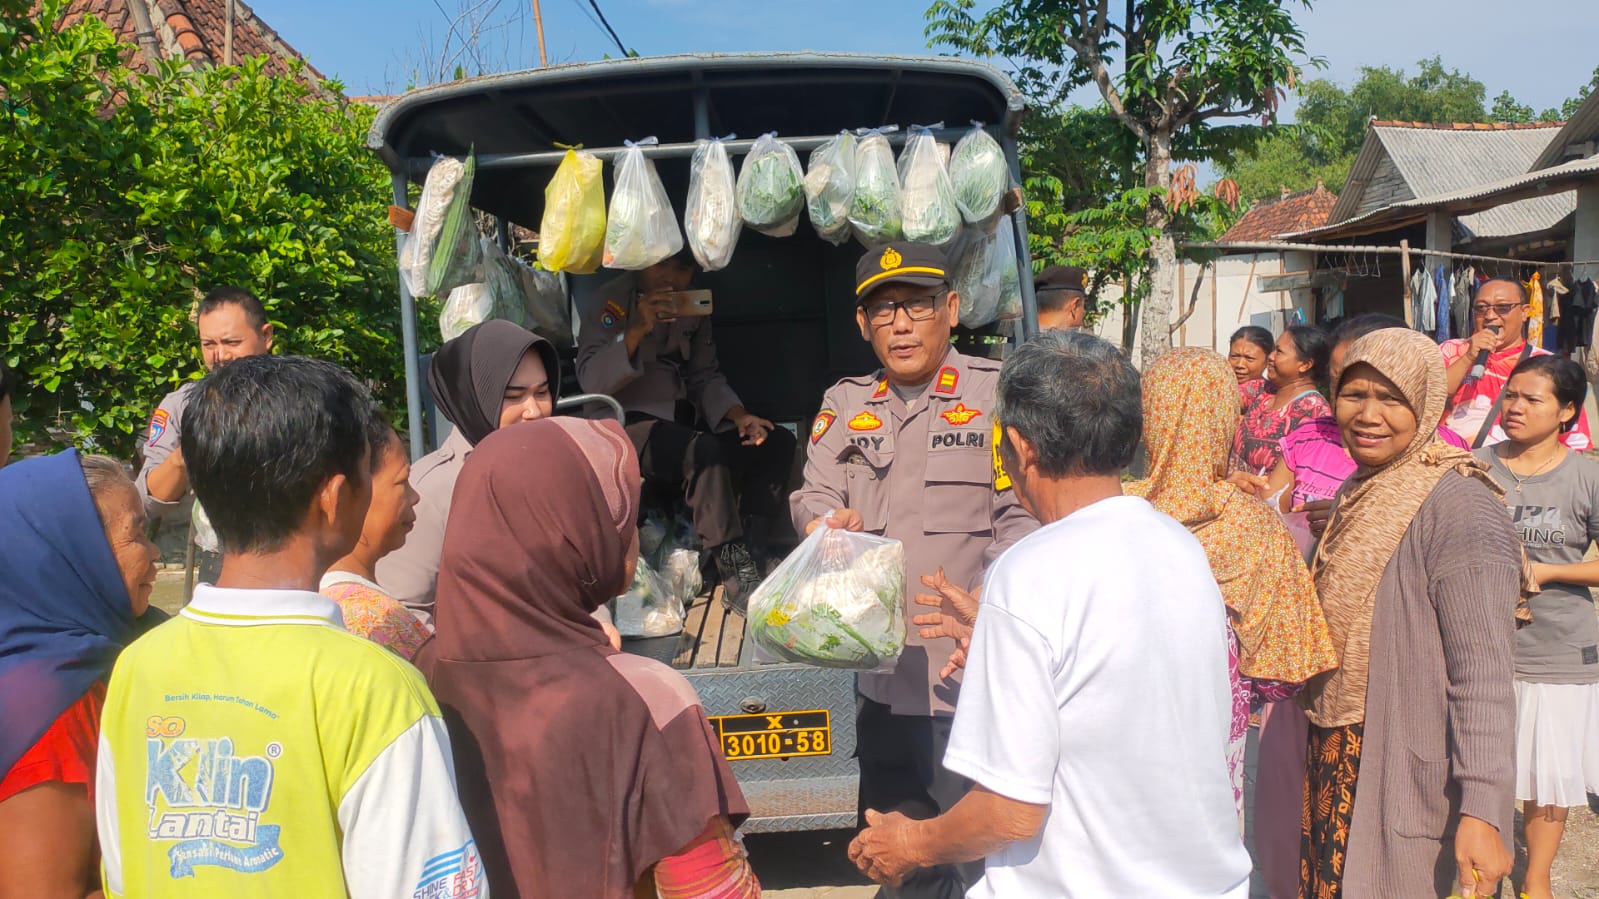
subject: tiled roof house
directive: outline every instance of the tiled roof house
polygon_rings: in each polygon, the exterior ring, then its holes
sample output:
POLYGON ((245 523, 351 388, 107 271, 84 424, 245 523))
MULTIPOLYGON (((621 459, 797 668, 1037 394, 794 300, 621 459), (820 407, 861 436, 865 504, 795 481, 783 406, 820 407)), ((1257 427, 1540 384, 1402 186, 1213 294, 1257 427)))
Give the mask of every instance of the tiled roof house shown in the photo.
MULTIPOLYGON (((130 68, 150 70, 152 52, 163 60, 185 60, 189 65, 208 66, 238 63, 250 57, 266 56, 268 70, 279 75, 287 72, 291 62, 304 58, 240 0, 72 0, 57 27, 70 26, 90 14, 102 19, 125 43, 135 48, 127 61, 130 68)), ((303 75, 314 84, 322 82, 322 74, 307 63, 303 75)))
POLYGON ((1250 208, 1219 240, 1226 242, 1265 241, 1279 238, 1284 235, 1319 227, 1327 222, 1338 197, 1319 182, 1314 189, 1289 194, 1285 188, 1280 198, 1265 201, 1250 208))

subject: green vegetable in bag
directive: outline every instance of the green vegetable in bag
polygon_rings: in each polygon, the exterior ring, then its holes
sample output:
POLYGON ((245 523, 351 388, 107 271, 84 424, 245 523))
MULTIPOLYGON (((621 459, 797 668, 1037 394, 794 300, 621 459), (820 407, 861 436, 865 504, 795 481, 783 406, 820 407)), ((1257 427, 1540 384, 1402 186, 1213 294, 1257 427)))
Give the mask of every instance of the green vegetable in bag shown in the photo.
POLYGON ((950 174, 957 202, 963 217, 967 223, 977 227, 990 228, 1001 215, 1001 205, 1009 183, 1009 169, 1002 150, 997 141, 974 122, 974 126, 956 145, 950 161, 950 174))
POLYGON ((900 541, 824 527, 816 529, 757 589, 750 599, 749 620, 757 662, 798 662, 823 667, 885 672, 892 671, 905 645, 904 594, 905 590, 904 551, 900 541))
POLYGON ((400 272, 413 296, 441 296, 458 286, 475 281, 479 260, 479 247, 470 198, 475 169, 475 155, 470 153, 464 161, 451 157, 441 157, 430 167, 400 259, 400 272))
POLYGON ((792 148, 778 140, 773 132, 760 137, 746 156, 738 175, 736 187, 739 211, 744 223, 768 236, 783 237, 792 235, 797 227, 799 215, 805 208, 804 178, 797 156, 792 148))
POLYGON ((954 239, 962 221, 953 186, 938 144, 931 131, 934 126, 916 128, 900 157, 898 169, 902 188, 903 231, 907 240, 942 246, 954 239))
POLYGON ((901 186, 892 149, 883 133, 894 128, 870 130, 861 137, 856 146, 855 187, 849 209, 849 221, 855 237, 862 243, 869 246, 903 238, 901 186))
POLYGON ((804 185, 810 221, 819 236, 835 245, 842 245, 850 235, 849 211, 855 188, 856 139, 850 132, 844 131, 814 150, 810 155, 804 185))

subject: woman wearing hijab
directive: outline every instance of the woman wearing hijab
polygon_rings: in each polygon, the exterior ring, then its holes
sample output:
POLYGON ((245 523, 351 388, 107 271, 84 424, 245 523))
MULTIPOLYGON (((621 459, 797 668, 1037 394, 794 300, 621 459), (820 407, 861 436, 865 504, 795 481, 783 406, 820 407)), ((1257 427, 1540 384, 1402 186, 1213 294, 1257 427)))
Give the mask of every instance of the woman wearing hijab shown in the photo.
POLYGON ((165 619, 159 611, 147 613, 159 552, 147 537, 143 502, 118 462, 103 456, 81 456, 70 450, 57 455, 21 461, 0 471, 0 646, 0 888, 0 897, 85 896, 99 888, 93 797, 95 756, 106 681, 118 652, 142 626, 165 619))
POLYGON ((1301 895, 1318 899, 1493 894, 1510 868, 1516 705, 1512 683, 1515 613, 1521 586, 1521 550, 1499 491, 1480 461, 1437 438, 1435 427, 1447 399, 1446 375, 1435 344, 1417 332, 1387 328, 1362 337, 1350 347, 1335 383, 1334 408, 1344 442, 1359 467, 1343 488, 1312 568, 1341 667, 1313 682, 1302 697, 1311 721, 1303 827, 1301 895))
POLYGON ((481 442, 461 472, 442 555, 436 635, 417 657, 451 725, 463 802, 495 896, 613 899, 647 893, 669 899, 746 899, 760 890, 732 831, 749 812, 694 690, 682 676, 654 660, 614 651, 591 613, 626 588, 639 553, 636 520, 641 482, 637 458, 626 434, 616 422, 561 418, 507 426, 481 442))
MULTIPOLYGON (((413 526, 402 545, 379 560, 375 567, 376 581, 384 593, 400 601, 425 624, 431 625, 440 557, 455 482, 464 463, 478 443, 501 426, 550 417, 559 388, 559 363, 552 343, 506 320, 490 320, 477 325, 444 344, 434 355, 428 373, 429 388, 438 410, 455 427, 438 449, 413 463, 409 483, 418 496, 413 526)), ((596 614, 616 647, 621 645, 606 609, 596 614)))
POLYGON ((1228 452, 1238 421, 1236 380, 1223 357, 1208 349, 1184 348, 1160 356, 1143 374, 1144 441, 1147 449, 1149 478, 1128 485, 1127 492, 1145 497, 1158 510, 1177 519, 1197 537, 1204 548, 1229 611, 1234 689, 1233 725, 1227 753, 1237 802, 1242 813, 1244 753, 1251 707, 1291 697, 1308 679, 1335 666, 1336 658, 1304 559, 1280 518, 1270 507, 1225 480, 1228 452))

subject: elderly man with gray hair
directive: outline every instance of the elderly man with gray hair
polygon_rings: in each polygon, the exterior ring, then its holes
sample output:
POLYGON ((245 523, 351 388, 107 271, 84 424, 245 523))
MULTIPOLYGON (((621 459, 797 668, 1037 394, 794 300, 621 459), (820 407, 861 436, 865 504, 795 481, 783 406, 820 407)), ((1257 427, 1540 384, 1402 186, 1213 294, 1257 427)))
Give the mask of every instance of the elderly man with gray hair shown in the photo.
POLYGON ((868 827, 851 845, 850 854, 862 871, 879 882, 894 883, 919 867, 985 858, 987 872, 968 897, 1069 897, 1142 896, 1244 899, 1251 863, 1241 841, 1225 755, 1231 713, 1225 609, 1203 548, 1184 527, 1139 498, 1123 495, 1120 478, 1141 436, 1140 376, 1116 347, 1082 332, 1046 331, 1013 352, 1000 373, 997 414, 1004 431, 998 452, 1024 507, 1044 525, 1006 551, 989 570, 944 766, 976 782, 976 787, 946 814, 922 821, 868 811, 868 827))

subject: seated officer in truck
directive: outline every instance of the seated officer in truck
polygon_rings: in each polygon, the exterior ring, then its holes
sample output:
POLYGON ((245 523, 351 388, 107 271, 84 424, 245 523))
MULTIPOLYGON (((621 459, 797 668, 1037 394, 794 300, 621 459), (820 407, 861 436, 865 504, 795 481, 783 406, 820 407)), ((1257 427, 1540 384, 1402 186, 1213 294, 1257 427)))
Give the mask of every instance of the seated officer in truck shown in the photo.
POLYGON ((785 502, 796 441, 787 431, 747 411, 719 369, 709 318, 677 315, 672 292, 687 290, 695 269, 692 257, 685 251, 650 268, 615 279, 600 289, 599 310, 581 323, 576 375, 584 391, 611 395, 625 407, 627 432, 638 454, 645 481, 681 490, 703 546, 713 553, 724 588, 724 603, 741 612, 761 578, 750 544, 781 535, 788 529, 785 502), (692 407, 692 414, 679 415, 680 400, 692 407), (744 517, 758 533, 745 535, 744 517))
MULTIPOLYGON (((867 251, 857 266, 857 323, 883 367, 871 375, 844 379, 827 391, 811 430, 803 486, 790 499, 795 528, 811 532, 832 512, 827 525, 899 539, 904 544, 907 586, 927 588, 906 610, 909 638, 892 674, 862 673, 858 678, 857 756, 860 768, 858 810, 899 811, 913 818, 930 818, 950 809, 971 784, 941 767, 960 684, 955 639, 915 627, 916 605, 941 605, 944 613, 973 603, 986 566, 1010 545, 1037 527, 994 466, 991 442, 998 429, 992 415, 1000 365, 997 361, 963 355, 949 345, 960 301, 947 282, 944 254, 925 244, 896 242, 867 251)), ((879 896, 959 897, 983 872, 979 864, 921 870, 879 896)))

